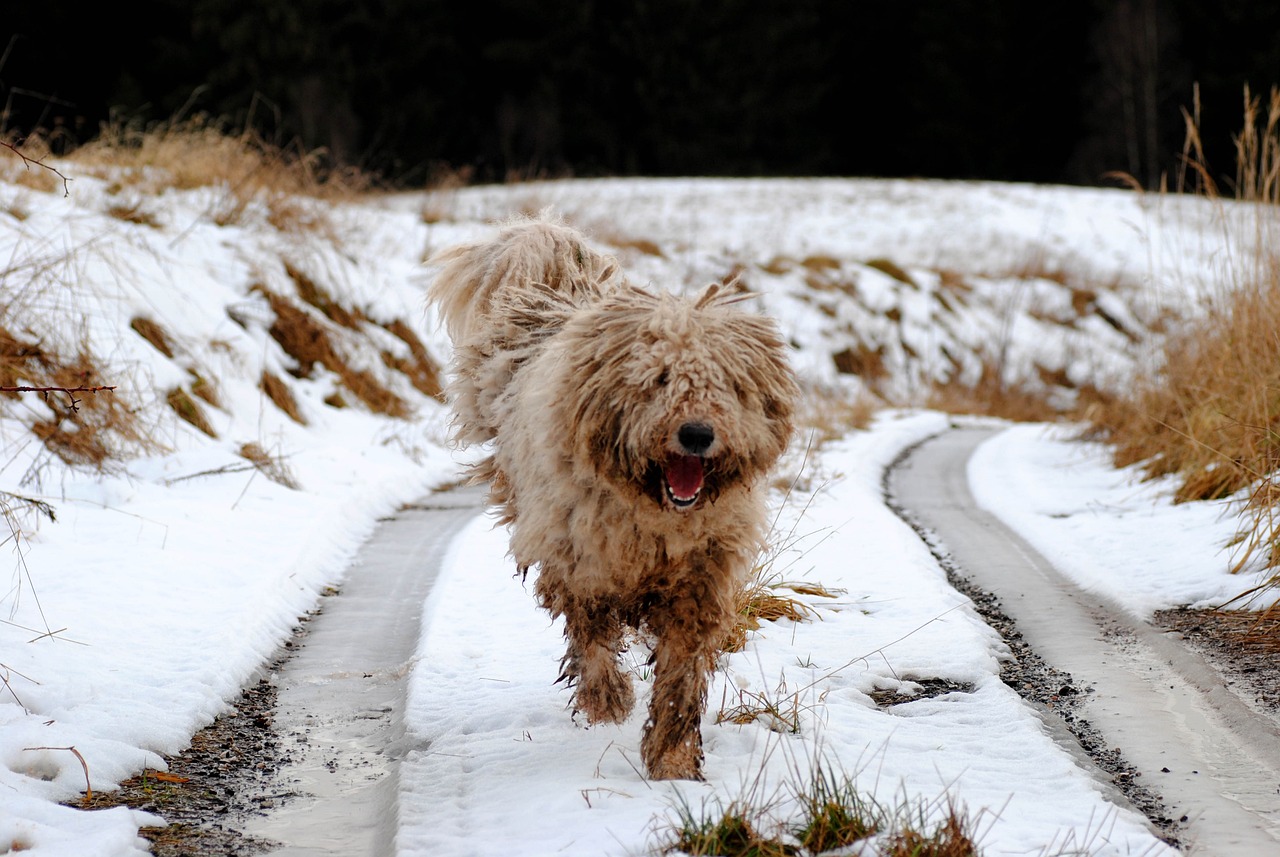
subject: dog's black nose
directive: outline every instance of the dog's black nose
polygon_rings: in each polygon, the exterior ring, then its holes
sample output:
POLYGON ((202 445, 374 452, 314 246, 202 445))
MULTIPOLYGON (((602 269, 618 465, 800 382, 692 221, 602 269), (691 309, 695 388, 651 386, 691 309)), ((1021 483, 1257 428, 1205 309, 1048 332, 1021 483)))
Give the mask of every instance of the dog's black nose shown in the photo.
POLYGON ((703 423, 690 422, 681 426, 677 433, 677 438, 681 446, 691 455, 702 455, 709 449, 715 439, 714 429, 710 426, 703 423))

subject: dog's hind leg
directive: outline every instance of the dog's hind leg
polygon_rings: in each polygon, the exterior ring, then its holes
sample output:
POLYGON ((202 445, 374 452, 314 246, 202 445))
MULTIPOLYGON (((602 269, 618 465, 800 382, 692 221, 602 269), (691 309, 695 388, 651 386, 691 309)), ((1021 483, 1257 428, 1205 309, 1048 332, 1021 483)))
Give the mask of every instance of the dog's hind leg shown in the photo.
POLYGON ((606 606, 580 604, 575 602, 561 607, 566 621, 565 632, 568 645, 562 664, 562 678, 574 687, 573 708, 584 715, 589 724, 623 722, 634 706, 634 693, 631 677, 620 668, 619 656, 624 647, 622 625, 615 611, 606 606))

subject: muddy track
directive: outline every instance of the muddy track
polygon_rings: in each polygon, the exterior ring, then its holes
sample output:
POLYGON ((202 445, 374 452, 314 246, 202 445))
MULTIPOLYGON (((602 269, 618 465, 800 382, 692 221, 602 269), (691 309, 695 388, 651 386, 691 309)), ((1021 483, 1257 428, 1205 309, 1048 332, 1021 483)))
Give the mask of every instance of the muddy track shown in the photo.
POLYGON ((270 804, 243 829, 254 840, 271 843, 265 853, 293 857, 306 857, 393 854, 398 823, 399 749, 403 745, 405 687, 420 636, 423 605, 440 568, 450 540, 481 508, 481 493, 475 489, 436 494, 423 502, 407 506, 385 521, 361 551, 357 562, 349 569, 338 596, 327 600, 325 610, 311 621, 307 643, 269 677, 277 693, 273 727, 290 754, 271 784, 270 804))
POLYGON ((442 564, 450 539, 482 508, 482 491, 465 489, 436 493, 382 521, 339 586, 330 589, 226 714, 194 736, 189 750, 167 760, 169 771, 133 777, 114 792, 96 796, 89 806, 100 808, 123 804, 151 811, 165 818, 169 826, 142 829, 156 857, 257 857, 261 855, 308 857, 393 854, 397 823, 398 769, 405 684, 418 643, 423 605, 442 564))
POLYGON ((969 596, 985 619, 1000 633, 1014 654, 1002 677, 1039 712, 1048 732, 1093 775, 1115 802, 1127 802, 1146 815, 1159 835, 1189 853, 1257 857, 1280 854, 1280 727, 1251 700, 1242 699, 1212 662, 1168 630, 1136 619, 1105 599, 1078 589, 1030 546, 991 515, 978 508, 968 490, 966 467, 970 452, 994 430, 957 427, 908 450, 886 474, 886 501, 918 531, 947 571, 954 586, 969 596))

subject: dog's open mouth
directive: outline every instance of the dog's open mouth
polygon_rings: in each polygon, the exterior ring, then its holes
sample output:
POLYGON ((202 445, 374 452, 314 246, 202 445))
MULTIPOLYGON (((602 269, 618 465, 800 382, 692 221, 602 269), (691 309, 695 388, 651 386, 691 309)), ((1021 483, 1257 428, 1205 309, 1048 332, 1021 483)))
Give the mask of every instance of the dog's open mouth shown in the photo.
POLYGON ((705 476, 702 457, 694 455, 677 455, 668 459, 662 467, 663 479, 666 496, 676 508, 683 509, 692 506, 698 499, 705 483, 705 476))

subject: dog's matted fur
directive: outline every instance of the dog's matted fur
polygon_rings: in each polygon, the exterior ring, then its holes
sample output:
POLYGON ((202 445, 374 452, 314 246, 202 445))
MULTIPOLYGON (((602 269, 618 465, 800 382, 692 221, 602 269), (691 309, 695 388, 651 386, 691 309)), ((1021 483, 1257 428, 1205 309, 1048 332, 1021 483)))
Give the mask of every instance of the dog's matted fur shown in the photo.
POLYGON ((589 723, 622 722, 635 704, 631 677, 618 664, 628 628, 646 630, 653 641, 653 688, 640 752, 651 778, 700 778, 701 732, 709 674, 735 619, 735 602, 767 535, 765 477, 790 440, 797 387, 774 322, 736 307, 741 297, 716 284, 692 298, 643 290, 627 282, 615 260, 593 250, 578 232, 546 214, 508 222, 492 242, 452 248, 432 260, 443 266, 428 292, 454 343, 450 390, 458 442, 492 442, 492 455, 475 467, 475 477, 490 483, 490 500, 510 529, 511 553, 521 571, 536 567, 535 593, 541 606, 564 620, 567 643, 561 675, 574 689, 572 705, 589 723))

